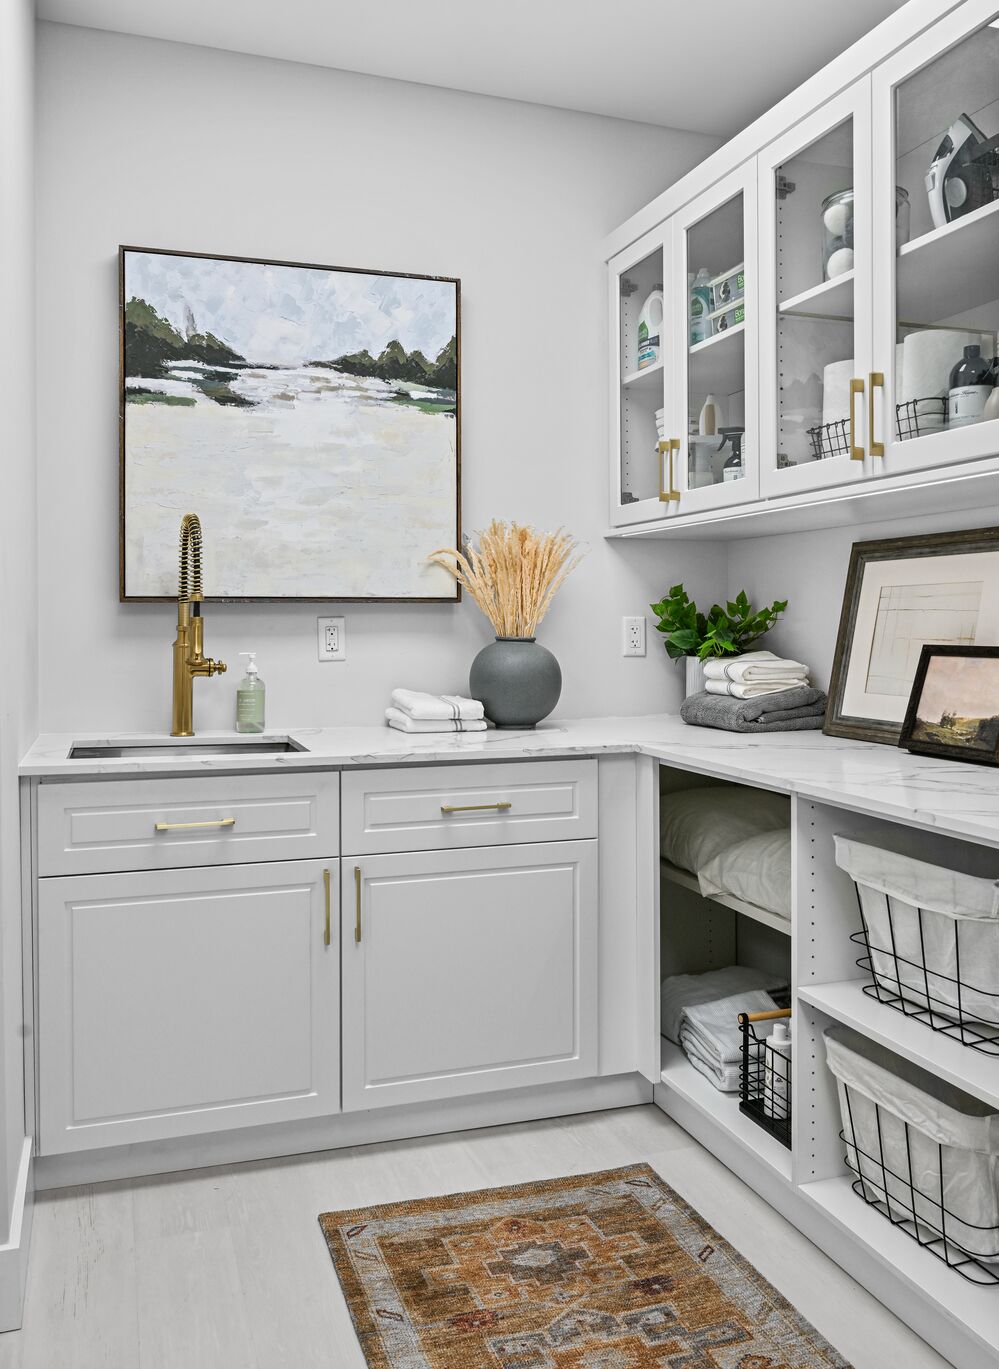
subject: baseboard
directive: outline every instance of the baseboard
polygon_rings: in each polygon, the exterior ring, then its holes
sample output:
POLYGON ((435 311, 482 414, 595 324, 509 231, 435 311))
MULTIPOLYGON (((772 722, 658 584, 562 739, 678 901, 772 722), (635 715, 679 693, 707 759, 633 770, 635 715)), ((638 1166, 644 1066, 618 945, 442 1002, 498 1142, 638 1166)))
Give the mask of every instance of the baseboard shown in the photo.
POLYGON ((652 1086, 638 1074, 626 1074, 405 1106, 375 1109, 308 1121, 222 1132, 210 1135, 67 1154, 35 1157, 34 1183, 39 1191, 80 1184, 115 1180, 412 1138, 641 1104, 652 1102, 652 1086))
POLYGON ((29 1137, 23 1141, 13 1202, 8 1242, 0 1246, 0 1332, 19 1329, 21 1325, 33 1212, 33 1140, 29 1137))

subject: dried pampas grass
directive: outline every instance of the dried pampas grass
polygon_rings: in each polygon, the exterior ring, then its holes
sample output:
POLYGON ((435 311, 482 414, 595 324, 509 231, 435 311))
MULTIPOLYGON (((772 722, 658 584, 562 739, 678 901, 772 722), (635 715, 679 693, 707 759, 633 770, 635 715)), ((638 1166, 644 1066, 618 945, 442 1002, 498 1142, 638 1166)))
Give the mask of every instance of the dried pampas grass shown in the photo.
POLYGON ((494 520, 479 536, 478 549, 466 542, 463 551, 451 548, 434 551, 427 559, 445 568, 471 596, 491 623, 497 636, 532 637, 549 607, 556 591, 582 558, 574 538, 562 531, 538 534, 531 527, 494 520))

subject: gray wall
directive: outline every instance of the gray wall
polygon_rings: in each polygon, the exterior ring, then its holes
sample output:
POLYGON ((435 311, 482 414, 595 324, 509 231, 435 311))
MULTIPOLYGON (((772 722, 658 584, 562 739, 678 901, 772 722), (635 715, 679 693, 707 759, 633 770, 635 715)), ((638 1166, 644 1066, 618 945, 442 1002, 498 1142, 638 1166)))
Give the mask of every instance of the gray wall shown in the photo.
MULTIPOLYGON (((541 635, 564 666, 563 717, 676 709, 680 678, 654 641, 646 660, 620 657, 621 615, 639 613, 674 579, 696 577, 707 595, 724 590, 724 557, 702 548, 606 543, 607 372, 602 236, 714 148, 717 140, 635 124, 217 51, 54 25, 40 26, 38 207, 39 471, 41 486, 41 723, 44 730, 164 728, 169 716, 170 607, 117 604, 116 246, 123 243, 461 276, 463 287, 463 523, 471 531, 496 517, 569 528, 589 546, 588 558, 560 593, 541 635)), ((468 664, 490 632, 472 603, 458 606, 212 606, 207 613, 206 648, 237 666, 236 651, 255 648, 268 689, 268 722, 271 726, 379 722, 391 687, 465 689, 468 664), (348 662, 320 665, 316 658, 316 613, 332 611, 347 616, 348 662)), ((196 686, 196 726, 231 728, 237 670, 196 686)))

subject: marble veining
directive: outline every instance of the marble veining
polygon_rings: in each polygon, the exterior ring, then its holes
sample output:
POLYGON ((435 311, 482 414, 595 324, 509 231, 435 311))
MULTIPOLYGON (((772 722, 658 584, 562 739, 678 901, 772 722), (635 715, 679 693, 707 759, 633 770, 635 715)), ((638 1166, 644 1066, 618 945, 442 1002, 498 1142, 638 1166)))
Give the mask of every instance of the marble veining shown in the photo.
MULTIPOLYGON (((793 732, 754 736, 688 727, 675 715, 554 720, 529 731, 490 730, 484 733, 408 735, 377 726, 312 729, 272 729, 272 735, 288 736, 305 747, 306 751, 265 755, 183 757, 183 753, 166 757, 127 759, 68 759, 71 746, 161 742, 167 739, 147 734, 42 734, 23 758, 19 774, 42 779, 170 775, 250 771, 321 769, 622 753, 646 755, 663 762, 711 776, 735 779, 872 814, 900 819, 999 846, 999 769, 914 756, 892 747, 827 737, 819 732, 793 732)), ((234 733, 199 733, 198 742, 236 739, 234 733)))

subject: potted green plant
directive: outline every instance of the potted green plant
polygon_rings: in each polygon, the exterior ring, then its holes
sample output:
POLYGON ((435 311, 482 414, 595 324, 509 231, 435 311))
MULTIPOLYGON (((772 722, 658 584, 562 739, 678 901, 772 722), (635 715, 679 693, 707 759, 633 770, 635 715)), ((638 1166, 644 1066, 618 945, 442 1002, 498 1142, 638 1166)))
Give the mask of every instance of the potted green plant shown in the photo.
POLYGON ((657 619, 656 630, 664 635, 664 648, 671 659, 686 659, 686 696, 704 689, 702 663, 711 658, 738 655, 746 651, 771 629, 787 606, 787 601, 776 601, 768 607, 754 610, 744 589, 724 606, 714 604, 707 614, 701 613, 690 599, 681 583, 672 587, 660 602, 650 606, 657 619))

